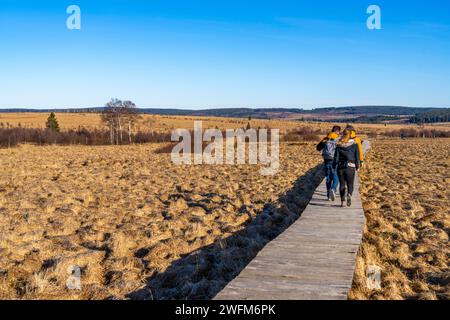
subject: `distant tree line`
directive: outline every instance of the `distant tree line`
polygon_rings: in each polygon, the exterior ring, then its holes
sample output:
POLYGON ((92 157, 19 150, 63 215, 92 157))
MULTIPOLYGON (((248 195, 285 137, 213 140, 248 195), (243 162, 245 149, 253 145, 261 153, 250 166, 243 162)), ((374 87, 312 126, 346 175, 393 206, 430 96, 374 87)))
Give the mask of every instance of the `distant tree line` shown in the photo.
POLYGON ((437 109, 435 108, 417 108, 413 107, 393 106, 351 106, 347 107, 339 107, 321 108, 313 109, 310 113, 325 114, 333 114, 371 116, 413 116, 418 113, 429 112, 437 109))
MULTIPOLYGON (((404 119, 406 123, 409 117, 403 118, 399 116, 379 115, 375 115, 377 116, 360 116, 353 118, 346 118, 338 119, 334 120, 334 122, 345 123, 374 123, 372 124, 379 123, 383 123, 391 121, 404 119)), ((326 122, 330 120, 323 120, 325 121, 320 121, 322 122, 326 122)))
POLYGON ((434 110, 429 112, 421 113, 418 114, 410 118, 410 122, 413 123, 417 124, 430 123, 435 123, 450 122, 450 109, 448 108, 446 109, 434 110))

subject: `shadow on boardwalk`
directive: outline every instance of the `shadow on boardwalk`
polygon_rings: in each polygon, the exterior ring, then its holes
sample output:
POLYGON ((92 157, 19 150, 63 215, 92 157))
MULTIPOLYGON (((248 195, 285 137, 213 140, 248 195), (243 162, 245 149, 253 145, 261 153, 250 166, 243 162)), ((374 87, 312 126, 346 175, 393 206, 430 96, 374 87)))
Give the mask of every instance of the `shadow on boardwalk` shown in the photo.
POLYGON ((212 244, 190 253, 177 260, 163 272, 148 279, 145 287, 126 296, 130 299, 155 299, 159 300, 174 299, 180 300, 187 299, 211 299, 242 271, 265 245, 279 235, 298 219, 308 204, 315 190, 323 179, 323 166, 319 165, 307 172, 296 181, 293 187, 274 202, 267 203, 261 213, 247 223, 244 229, 224 239, 219 240, 212 244))

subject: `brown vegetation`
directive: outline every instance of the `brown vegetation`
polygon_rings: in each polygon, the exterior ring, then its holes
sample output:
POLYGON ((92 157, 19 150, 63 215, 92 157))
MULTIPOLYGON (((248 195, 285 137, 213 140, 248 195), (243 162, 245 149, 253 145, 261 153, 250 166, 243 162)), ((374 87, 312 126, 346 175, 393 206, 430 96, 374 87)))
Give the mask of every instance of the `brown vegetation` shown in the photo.
POLYGON ((111 144, 111 136, 110 131, 97 129, 89 130, 82 128, 75 130, 70 130, 59 132, 48 129, 18 128, 10 128, 8 129, 0 129, 0 147, 15 147, 21 144, 52 145, 52 144, 65 145, 106 145, 117 143, 117 144, 142 143, 158 143, 171 141, 171 134, 168 132, 157 132, 153 131, 141 132, 132 132, 126 139, 114 140, 111 144))
POLYGON ((320 141, 321 137, 320 136, 323 132, 318 128, 303 126, 304 127, 300 127, 293 130, 289 130, 283 137, 283 141, 293 142, 298 141, 320 141))
POLYGON ((175 166, 170 161, 170 155, 154 153, 157 144, 127 146, 20 146, 15 149, 0 149, 0 164, 2 168, 0 181, 0 299, 94 299, 117 298, 210 298, 246 265, 261 247, 294 221, 306 205, 322 174, 317 166, 321 160, 312 144, 281 144, 281 165, 279 173, 272 177, 261 177, 258 166, 249 165, 233 166, 175 166), (82 267, 81 291, 67 289, 68 268, 74 265, 82 267))
MULTIPOLYGON (((203 128, 235 129, 245 128, 249 122, 248 118, 199 117, 185 116, 164 116, 143 114, 137 121, 135 130, 140 131, 169 131, 175 128, 180 128, 193 129, 194 120, 203 120, 203 128)), ((80 127, 90 130, 97 129, 108 129, 101 121, 101 114, 97 113, 55 113, 62 131, 71 129, 76 131, 80 127)), ((301 127, 307 126, 315 130, 320 129, 322 134, 331 129, 332 123, 326 123, 309 121, 281 120, 272 120, 252 119, 249 124, 254 128, 271 128, 280 129, 283 134, 291 130, 295 130, 301 127)), ((20 126, 24 128, 44 128, 48 115, 47 113, 0 113, 0 128, 15 127, 20 126)), ((450 131, 450 124, 433 124, 425 125, 401 124, 356 124, 357 130, 363 133, 383 134, 384 132, 411 128, 419 130, 422 129, 450 131)))
MULTIPOLYGON (((197 117, 185 116, 166 116, 142 114, 136 121, 135 130, 140 131, 169 131, 176 128, 185 128, 189 130, 193 129, 195 120, 202 120, 204 129, 210 128, 231 129, 245 128, 250 121, 246 118, 197 117)), ((88 130, 100 129, 98 130, 108 129, 108 126, 102 121, 100 113, 56 113, 61 130, 77 130, 80 126, 88 130)), ((0 113, 0 128, 14 127, 31 128, 44 128, 49 113, 0 113)), ((277 128, 284 132, 289 129, 293 129, 302 124, 295 121, 253 119, 250 122, 251 127, 256 128, 277 128)), ((321 124, 317 126, 321 128, 329 127, 325 124, 321 124)))
POLYGON ((450 130, 423 129, 406 128, 397 130, 389 131, 388 131, 382 134, 388 137, 392 137, 415 138, 450 138, 450 130))
POLYGON ((450 255, 449 239, 450 225, 450 173, 450 139, 417 139, 415 140, 394 140, 376 141, 367 159, 367 166, 361 173, 361 194, 367 219, 367 223, 363 241, 358 257, 353 288, 349 296, 354 299, 450 299, 450 276, 448 260, 450 255), (366 285, 366 268, 370 265, 380 266, 382 270, 382 290, 369 290, 366 285))
MULTIPOLYGON (((331 124, 270 120, 252 120, 249 125, 254 128, 278 128, 284 136, 281 145, 281 168, 275 177, 261 177, 258 166, 175 166, 170 161, 171 144, 104 146, 111 143, 111 127, 116 143, 122 129, 102 125, 99 114, 56 114, 62 132, 43 129, 48 114, 0 114, 0 146, 18 148, 0 149, 1 174, 0 179, 0 299, 65 299, 146 298, 167 299, 210 298, 238 273, 263 246, 296 219, 306 205, 322 174, 320 168, 321 158, 313 146, 331 128, 331 124), (74 264, 82 267, 82 291, 66 289, 67 269, 74 264), (52 144, 72 146, 48 146, 52 144)), ((351 299, 449 299, 448 245, 450 196, 449 191, 450 141, 445 139, 423 139, 393 140, 386 136, 421 137, 448 136, 449 126, 361 125, 357 126, 359 136, 377 138, 367 160, 366 167, 361 173, 361 193, 367 218, 367 225, 359 256, 351 299), (365 284, 367 265, 382 266, 382 291, 369 291, 365 284)), ((203 120, 203 128, 235 129, 247 127, 248 119, 154 116, 143 115, 132 130, 124 128, 125 137, 119 139, 119 144, 133 143, 166 142, 170 140, 170 130, 176 128, 193 129, 193 120, 203 120)))

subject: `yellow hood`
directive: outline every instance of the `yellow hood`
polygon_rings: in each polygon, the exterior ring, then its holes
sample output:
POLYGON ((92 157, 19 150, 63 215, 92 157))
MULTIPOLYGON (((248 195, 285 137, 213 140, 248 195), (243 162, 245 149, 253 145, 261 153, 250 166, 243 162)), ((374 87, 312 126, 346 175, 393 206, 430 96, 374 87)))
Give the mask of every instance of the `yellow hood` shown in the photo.
POLYGON ((328 139, 332 139, 334 140, 338 138, 339 136, 339 135, 333 132, 329 133, 327 137, 328 139))

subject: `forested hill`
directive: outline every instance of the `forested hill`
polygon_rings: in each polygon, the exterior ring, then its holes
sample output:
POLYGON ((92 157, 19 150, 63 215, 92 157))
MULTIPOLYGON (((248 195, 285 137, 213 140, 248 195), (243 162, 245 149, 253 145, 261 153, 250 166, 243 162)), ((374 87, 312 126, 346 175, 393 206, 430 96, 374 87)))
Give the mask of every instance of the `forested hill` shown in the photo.
POLYGON ((410 116, 425 112, 429 112, 441 109, 437 108, 422 108, 414 107, 392 106, 351 106, 347 107, 342 107, 320 108, 312 110, 313 113, 324 114, 330 113, 331 114, 356 115, 369 115, 402 116, 410 116))
POLYGON ((420 113, 412 117, 411 116, 410 122, 413 123, 427 123, 450 122, 450 108, 446 108, 444 109, 440 109, 422 113, 420 113))

